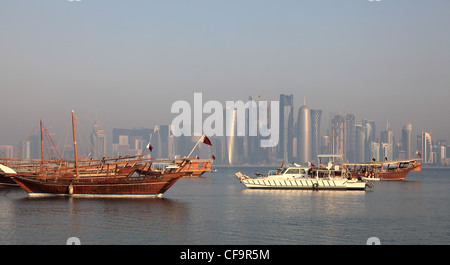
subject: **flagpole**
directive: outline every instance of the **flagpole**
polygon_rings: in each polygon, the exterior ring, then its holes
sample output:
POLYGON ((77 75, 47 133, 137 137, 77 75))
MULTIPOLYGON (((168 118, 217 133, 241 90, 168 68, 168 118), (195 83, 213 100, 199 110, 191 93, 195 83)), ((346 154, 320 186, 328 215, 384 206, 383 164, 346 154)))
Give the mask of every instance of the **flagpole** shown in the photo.
POLYGON ((193 152, 200 142, 203 141, 205 134, 203 134, 197 142, 196 144, 187 157, 190 157, 193 152))

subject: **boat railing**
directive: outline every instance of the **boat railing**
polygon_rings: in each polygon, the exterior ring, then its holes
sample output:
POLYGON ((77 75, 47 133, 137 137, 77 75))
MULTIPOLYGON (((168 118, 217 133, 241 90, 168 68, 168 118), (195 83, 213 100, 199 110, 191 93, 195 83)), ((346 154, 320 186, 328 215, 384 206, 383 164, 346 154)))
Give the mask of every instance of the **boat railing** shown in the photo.
POLYGON ((344 168, 318 168, 315 172, 314 177, 317 179, 324 179, 345 178, 349 178, 349 175, 346 169, 344 168))

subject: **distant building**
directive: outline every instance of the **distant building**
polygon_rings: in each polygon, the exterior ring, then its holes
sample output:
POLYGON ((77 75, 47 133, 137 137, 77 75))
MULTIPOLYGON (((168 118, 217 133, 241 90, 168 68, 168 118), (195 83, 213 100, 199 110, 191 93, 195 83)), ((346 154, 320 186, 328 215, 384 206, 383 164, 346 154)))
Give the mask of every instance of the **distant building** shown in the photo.
POLYGON ((392 130, 391 130, 389 121, 387 121, 386 128, 385 130, 381 132, 380 142, 382 150, 381 150, 383 158, 383 159, 387 158, 389 162, 390 161, 394 159, 394 138, 392 130))
POLYGON ((366 127, 358 124, 357 126, 356 124, 356 145, 355 162, 366 162, 365 154, 366 132, 366 127))
POLYGON ((279 151, 278 153, 280 158, 286 161, 293 161, 293 140, 294 120, 293 95, 288 95, 280 94, 280 109, 279 116, 280 114, 279 124, 280 128, 279 133, 279 151))
MULTIPOLYGON (((171 133, 170 126, 168 125, 158 125, 154 127, 154 129, 149 142, 152 144, 153 148, 152 157, 157 158, 169 158, 169 156, 173 154, 173 149, 172 151, 173 145, 171 139, 171 133)), ((143 142, 144 149, 148 142, 147 143, 143 142)))
POLYGON ((106 141, 107 140, 106 135, 105 135, 103 130, 102 130, 97 122, 94 122, 93 129, 93 130, 90 136, 90 140, 95 152, 94 156, 106 156, 107 152, 107 148, 106 141))
POLYGON ((225 120, 226 124, 225 128, 226 128, 225 140, 226 144, 226 157, 225 162, 229 165, 233 165, 238 163, 238 152, 237 133, 236 129, 237 123, 237 110, 235 109, 228 109, 224 111, 227 115, 225 120), (227 112, 231 112, 228 115, 227 112))
POLYGON ((431 136, 431 134, 427 132, 423 132, 422 143, 422 159, 423 163, 432 164, 435 162, 434 160, 431 136))
POLYGON ((381 160, 380 153, 380 144, 376 142, 371 142, 370 147, 370 160, 371 162, 374 158, 375 161, 380 161, 384 160, 384 156, 381 160))
POLYGON ((315 109, 311 109, 310 111, 311 117, 311 160, 313 161, 317 161, 317 155, 321 154, 320 133, 320 126, 321 122, 322 110, 315 109))
POLYGON ((375 142, 376 140, 376 132, 375 121, 364 119, 363 120, 363 126, 365 126, 365 161, 372 161, 370 160, 374 157, 371 154, 371 148, 372 142, 375 142))
POLYGON ((382 161, 387 160, 385 161, 390 161, 394 160, 393 155, 393 145, 388 143, 381 143, 380 149, 380 158, 382 161))
MULTIPOLYGON (((311 120, 311 116, 309 108, 304 104, 299 110, 298 115, 297 128, 298 132, 297 137, 297 161, 300 163, 306 163, 311 160, 311 149, 312 139, 311 120)), ((289 160, 290 162, 293 160, 289 160)))
POLYGON ((344 154, 346 153, 345 146, 345 138, 346 140, 345 133, 345 119, 342 115, 337 115, 333 118, 332 122, 332 126, 334 129, 334 136, 335 134, 334 141, 334 153, 337 154, 344 154))
POLYGON ((0 158, 13 158, 13 146, 9 145, 0 145, 0 158))
POLYGON ((403 159, 411 159, 412 157, 412 124, 410 123, 402 127, 402 149, 405 153, 405 158, 403 159))
POLYGON ((346 116, 345 127, 345 147, 346 145, 344 156, 345 159, 350 162, 355 162, 356 150, 356 130, 355 119, 355 115, 351 114, 347 114, 346 116))
MULTIPOLYGON (((113 146, 112 151, 114 155, 135 155, 140 154, 144 151, 147 144, 150 143, 151 138, 154 131, 153 129, 125 129, 113 128, 113 146)), ((154 149, 158 147, 155 144, 154 149)), ((159 145, 158 148, 161 148, 159 145)))

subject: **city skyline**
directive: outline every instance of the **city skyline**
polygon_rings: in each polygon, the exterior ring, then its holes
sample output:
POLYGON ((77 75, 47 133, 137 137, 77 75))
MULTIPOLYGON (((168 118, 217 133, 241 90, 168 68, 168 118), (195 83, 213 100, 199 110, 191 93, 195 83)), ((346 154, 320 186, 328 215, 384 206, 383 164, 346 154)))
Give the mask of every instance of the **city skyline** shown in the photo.
MULTIPOLYGON (((447 163, 447 139, 435 139, 430 132, 422 130, 420 134, 416 133, 411 122, 403 125, 400 138, 396 138, 389 119, 385 126, 377 125, 375 121, 364 118, 359 122, 354 114, 349 113, 329 112, 331 121, 321 123, 322 109, 310 109, 305 100, 301 106, 293 105, 294 95, 288 95, 280 94, 279 115, 279 120, 286 118, 285 122, 280 122, 280 134, 279 145, 269 148, 259 147, 260 134, 253 136, 246 134, 240 136, 218 135, 209 135, 215 141, 213 149, 204 150, 200 148, 193 153, 194 157, 201 154, 202 158, 217 157, 217 164, 259 164, 263 162, 272 163, 283 160, 305 164, 315 162, 318 154, 332 153, 343 154, 346 162, 390 161, 417 158, 423 158, 424 163, 431 164, 447 163), (298 115, 294 114, 298 108, 298 115), (421 156, 415 153, 420 152, 421 156)), ((85 151, 83 147, 84 155, 93 156, 124 155, 137 155, 146 152, 147 143, 151 143, 155 150, 151 155, 156 158, 172 158, 185 156, 190 148, 199 136, 176 136, 169 125, 156 125, 152 128, 112 128, 112 137, 108 137, 97 121, 95 121, 89 139, 89 144, 94 150, 85 151)), ((23 144, 25 147, 17 158, 39 158, 40 153, 37 149, 40 145, 37 133, 30 135, 30 141, 23 144)), ((224 121, 232 126, 224 125, 228 130, 236 130, 237 110, 234 110, 230 120, 224 121)), ((12 157, 14 146, 0 145, 3 157, 12 157)), ((62 147, 70 149, 67 134, 62 147)), ((259 97, 249 97, 249 100, 266 100, 259 97)), ((246 110, 247 122, 251 112, 246 110)), ((50 132, 53 136, 62 139, 62 137, 50 132)), ((66 151, 63 155, 71 155, 70 151, 66 151)), ((269 122, 274 118, 269 115, 269 122)), ((69 135, 71 130, 65 130, 69 135)))
POLYGON ((356 123, 364 118, 380 125, 389 120, 397 139, 405 123, 411 122, 416 132, 431 131, 432 138, 450 140, 450 123, 447 115, 450 111, 450 77, 447 72, 450 67, 450 37, 447 33, 450 19, 446 11, 450 9, 450 1, 382 1, 374 2, 359 0, 342 2, 329 0, 309 1, 257 1, 197 1, 189 3, 182 1, 90 1, 22 1, 6 0, 0 2, 0 14, 2 41, 0 45, 0 87, 2 92, 0 145, 15 145, 26 138, 40 118, 58 135, 63 134, 71 110, 75 110, 85 126, 93 124, 97 120, 106 134, 111 138, 112 128, 145 128, 168 123, 174 118, 170 111, 171 104, 178 100, 193 101, 194 92, 202 92, 206 101, 244 100, 250 95, 258 95, 267 100, 278 100, 280 94, 294 94, 294 106, 301 106, 306 96, 308 108, 322 110, 322 124, 329 124, 331 111, 356 115, 356 123))

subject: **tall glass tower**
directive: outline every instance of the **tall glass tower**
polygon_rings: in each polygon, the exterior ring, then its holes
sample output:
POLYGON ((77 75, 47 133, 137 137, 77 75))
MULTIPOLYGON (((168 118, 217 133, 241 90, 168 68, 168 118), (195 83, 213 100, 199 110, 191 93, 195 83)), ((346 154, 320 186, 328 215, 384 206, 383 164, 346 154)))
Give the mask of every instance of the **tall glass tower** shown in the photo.
POLYGON ((311 118, 311 160, 316 161, 318 153, 319 155, 320 153, 320 124, 321 122, 322 110, 312 109, 310 110, 311 118))
POLYGON ((298 132, 297 136, 297 146, 298 162, 302 163, 306 163, 311 160, 311 145, 312 141, 311 118, 310 109, 304 105, 299 109, 298 115, 297 128, 298 132))
POLYGON ((412 148, 412 140, 411 136, 412 132, 412 124, 410 123, 404 126, 403 125, 402 134, 402 147, 405 152, 405 159, 410 159, 412 155, 411 156, 412 148))
POLYGON ((279 142, 279 157, 287 162, 293 160, 293 104, 293 95, 288 95, 280 94, 280 109, 279 116, 280 114, 279 124, 280 128, 279 133, 280 137, 279 142))
POLYGON ((356 127, 356 138, 355 158, 355 162, 365 162, 365 152, 366 132, 366 127, 362 125, 357 124, 355 127, 356 127))

